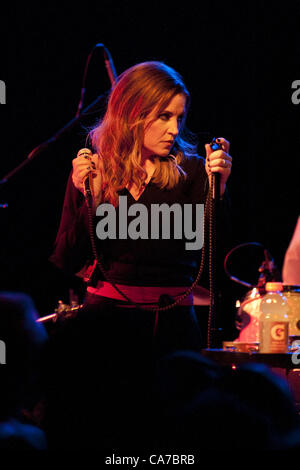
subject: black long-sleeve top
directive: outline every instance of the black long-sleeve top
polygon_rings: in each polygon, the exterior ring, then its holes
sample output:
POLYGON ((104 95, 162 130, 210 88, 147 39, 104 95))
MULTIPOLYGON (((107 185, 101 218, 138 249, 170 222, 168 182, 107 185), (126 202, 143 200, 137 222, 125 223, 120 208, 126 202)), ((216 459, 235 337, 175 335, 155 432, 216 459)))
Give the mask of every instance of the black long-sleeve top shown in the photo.
MULTIPOLYGON (((196 205, 205 203, 208 190, 208 180, 205 168, 205 160, 200 156, 186 157, 180 165, 187 175, 187 179, 181 178, 176 186, 169 190, 160 188, 151 180, 137 201, 132 196, 129 191, 125 188, 119 192, 119 196, 127 196, 127 203, 128 209, 134 204, 142 204, 147 207, 149 219, 148 223, 149 233, 149 239, 118 239, 118 222, 117 226, 117 239, 100 240, 94 232, 98 252, 111 281, 121 284, 141 286, 189 286, 197 275, 201 256, 201 250, 186 250, 186 242, 191 242, 195 240, 186 240, 183 227, 183 239, 174 239, 172 227, 169 239, 151 239, 151 222, 150 218, 151 210, 151 204, 161 204, 165 203, 171 206, 176 203, 182 207, 183 216, 186 204, 193 204, 193 229, 195 229, 195 215, 196 205)), ((70 173, 67 186, 60 225, 56 239, 54 252, 50 258, 51 262, 66 272, 74 274, 82 270, 88 261, 92 262, 93 258, 91 247, 88 218, 88 211, 83 194, 74 187, 70 173)), ((221 203, 221 215, 219 227, 219 240, 227 231, 227 196, 221 203)), ((94 280, 105 279, 99 269, 94 280)), ((116 207, 116 222, 119 217, 119 207, 116 207)), ((97 215, 95 221, 95 227, 100 220, 97 215)), ((137 217, 128 217, 128 223, 137 217)))

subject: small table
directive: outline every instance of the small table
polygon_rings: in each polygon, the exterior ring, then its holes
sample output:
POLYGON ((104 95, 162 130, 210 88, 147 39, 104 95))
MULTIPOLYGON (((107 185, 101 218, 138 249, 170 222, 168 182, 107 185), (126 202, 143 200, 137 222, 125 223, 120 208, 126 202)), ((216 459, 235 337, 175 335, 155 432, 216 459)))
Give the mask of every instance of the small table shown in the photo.
POLYGON ((204 356, 214 361, 223 365, 230 366, 236 366, 241 365, 247 363, 262 363, 272 368, 278 368, 285 369, 287 375, 291 369, 300 369, 300 364, 296 365, 293 361, 293 352, 283 353, 274 353, 266 354, 268 353, 250 352, 243 352, 229 351, 221 349, 205 349, 200 353, 204 356))
POLYGON ((296 408, 300 416, 300 366, 299 362, 300 354, 291 352, 283 354, 278 353, 274 354, 259 353, 258 351, 244 352, 231 351, 220 349, 205 349, 200 353, 207 358, 219 364, 236 368, 242 364, 251 363, 259 363, 267 365, 271 369, 276 369, 277 374, 279 369, 283 370, 279 375, 285 376, 294 397, 296 408), (295 354, 293 359, 293 354, 295 354))

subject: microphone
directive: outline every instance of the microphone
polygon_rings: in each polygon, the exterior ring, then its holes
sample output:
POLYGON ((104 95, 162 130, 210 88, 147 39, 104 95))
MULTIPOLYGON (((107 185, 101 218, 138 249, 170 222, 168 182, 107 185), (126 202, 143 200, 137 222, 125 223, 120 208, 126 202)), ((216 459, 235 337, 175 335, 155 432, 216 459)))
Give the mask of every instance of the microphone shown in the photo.
POLYGON ((105 64, 109 77, 112 87, 115 83, 117 79, 117 75, 112 58, 110 53, 106 47, 104 46, 103 45, 104 60, 105 64))
POLYGON ((274 259, 270 253, 267 249, 264 250, 265 262, 265 268, 269 274, 271 278, 270 280, 273 281, 281 281, 280 274, 276 265, 274 261, 274 259))
MULTIPOLYGON (((214 171, 211 175, 212 189, 212 198, 217 201, 219 200, 220 196, 220 174, 215 172, 214 171)), ((213 151, 220 150, 222 149, 222 146, 216 142, 216 138, 213 138, 212 143, 211 141, 210 146, 213 151)))
MULTIPOLYGON (((88 198, 92 197, 92 169, 85 177, 83 181, 84 190, 84 194, 86 198, 88 198)), ((84 149, 79 150, 77 154, 77 157, 83 157, 90 161, 91 159, 92 154, 91 150, 87 148, 82 148, 84 149)))
POLYGON ((280 273, 276 265, 272 256, 268 250, 264 248, 264 258, 265 258, 258 270, 261 274, 260 274, 257 287, 259 287, 263 288, 267 282, 281 282, 281 278, 280 273))

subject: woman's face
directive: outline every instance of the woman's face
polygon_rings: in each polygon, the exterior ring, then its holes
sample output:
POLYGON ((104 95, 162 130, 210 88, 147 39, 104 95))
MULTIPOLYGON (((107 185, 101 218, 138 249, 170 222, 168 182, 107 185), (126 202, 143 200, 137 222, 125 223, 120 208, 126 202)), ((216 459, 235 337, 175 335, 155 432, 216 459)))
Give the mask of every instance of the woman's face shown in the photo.
POLYGON ((145 158, 155 155, 160 156, 166 156, 170 153, 180 129, 182 121, 185 115, 186 99, 185 94, 177 94, 172 99, 164 110, 158 114, 157 108, 154 108, 152 112, 146 118, 144 129, 144 140, 142 150, 142 157, 145 158))

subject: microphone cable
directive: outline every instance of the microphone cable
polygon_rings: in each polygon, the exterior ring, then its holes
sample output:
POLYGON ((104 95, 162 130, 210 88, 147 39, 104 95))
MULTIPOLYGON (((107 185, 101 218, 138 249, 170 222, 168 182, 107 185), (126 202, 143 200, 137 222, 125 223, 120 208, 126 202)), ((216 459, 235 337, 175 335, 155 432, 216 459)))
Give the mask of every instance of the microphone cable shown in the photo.
MULTIPOLYGON (((155 311, 155 318, 153 335, 155 336, 157 327, 159 313, 172 309, 179 305, 192 291, 198 283, 203 273, 206 253, 206 248, 205 235, 204 236, 204 241, 201 254, 201 259, 198 273, 194 281, 191 286, 171 303, 163 306, 159 306, 159 303, 146 303, 140 304, 130 299, 116 284, 110 277, 103 265, 103 259, 99 256, 94 235, 95 230, 94 221, 94 208, 91 188, 87 188, 89 178, 87 177, 85 181, 86 185, 86 201, 88 213, 88 221, 89 227, 88 227, 91 244, 92 252, 97 266, 104 277, 123 298, 131 305, 137 308, 146 310, 155 311)), ((203 229, 205 234, 206 230, 206 220, 208 216, 208 212, 210 205, 209 200, 210 194, 208 192, 205 204, 204 217, 204 225, 203 229)))

